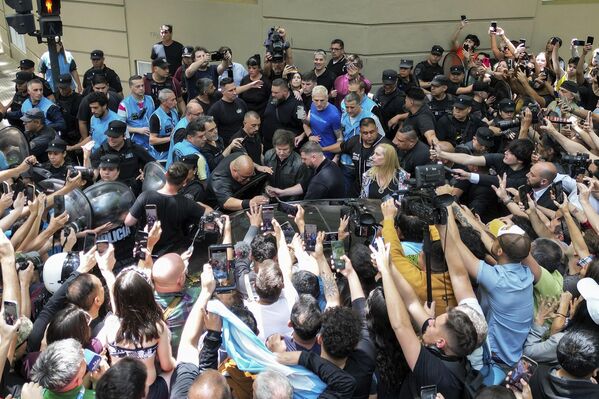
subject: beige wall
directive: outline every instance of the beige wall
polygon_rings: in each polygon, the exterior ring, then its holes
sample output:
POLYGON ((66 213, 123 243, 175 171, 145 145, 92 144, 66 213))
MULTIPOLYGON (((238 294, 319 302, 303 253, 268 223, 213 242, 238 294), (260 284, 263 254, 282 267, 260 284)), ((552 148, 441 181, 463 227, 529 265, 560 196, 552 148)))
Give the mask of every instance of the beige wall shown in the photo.
MULTIPOLYGON (((151 45, 159 40, 158 27, 163 23, 174 24, 174 38, 186 45, 201 45, 211 50, 225 44, 232 48, 235 60, 242 63, 252 54, 265 51, 261 45, 268 27, 279 24, 287 27, 294 51, 296 64, 303 70, 310 69, 312 53, 317 48, 328 49, 330 40, 336 37, 344 38, 347 51, 359 53, 365 61, 365 73, 373 82, 378 83, 382 69, 398 67, 399 58, 410 58, 418 62, 426 56, 432 44, 438 43, 447 48, 460 14, 466 14, 471 22, 464 32, 476 33, 481 39, 481 49, 489 47, 487 31, 490 20, 497 20, 513 40, 525 36, 534 53, 540 51, 549 36, 558 34, 566 43, 572 37, 586 38, 589 34, 594 36, 592 16, 599 15, 599 4, 584 2, 568 4, 538 0, 503 0, 500 6, 494 6, 489 2, 469 0, 327 0, 304 0, 300 2, 288 0, 90 0, 62 0, 65 47, 75 55, 81 74, 90 67, 89 51, 96 48, 104 50, 108 65, 116 70, 124 81, 135 71, 135 60, 149 60, 151 45), (574 15, 589 15, 589 18, 575 19, 574 15)), ((27 55, 10 48, 5 19, 0 20, 0 36, 4 49, 17 59, 28 57, 36 60, 45 50, 35 39, 27 37, 27 55)), ((566 48, 560 55, 567 59, 570 53, 566 48)), ((0 15, 7 6, 2 1, 0 15)))

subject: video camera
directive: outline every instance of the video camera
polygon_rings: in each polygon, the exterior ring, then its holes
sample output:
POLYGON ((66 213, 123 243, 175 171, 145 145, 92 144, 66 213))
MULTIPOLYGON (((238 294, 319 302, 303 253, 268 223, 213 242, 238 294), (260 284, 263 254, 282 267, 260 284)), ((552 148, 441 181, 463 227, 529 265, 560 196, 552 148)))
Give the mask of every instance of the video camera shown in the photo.
POLYGON ((434 188, 445 184, 445 171, 442 164, 436 164, 434 165, 420 165, 415 168, 415 179, 408 179, 409 190, 404 190, 404 196, 401 201, 402 207, 408 214, 416 216, 424 221, 429 225, 436 224, 447 224, 447 215, 446 206, 452 203, 454 199, 450 194, 437 195, 434 188))
POLYGON ((90 168, 86 168, 82 166, 73 166, 69 168, 69 177, 72 178, 76 177, 78 173, 81 173, 82 179, 83 180, 90 183, 94 181, 94 170, 90 168))
POLYGON ((589 158, 589 154, 585 153, 577 153, 576 155, 572 155, 564 153, 562 153, 561 162, 567 169, 569 174, 572 178, 576 178, 576 176, 586 173, 587 169, 591 162, 589 158))
POLYGON ((222 213, 216 210, 209 213, 203 215, 200 220, 198 228, 199 228, 199 236, 204 236, 207 234, 220 234, 220 229, 217 220, 222 217, 222 213))
POLYGON ((272 57, 272 62, 283 62, 285 58, 285 52, 290 46, 290 44, 282 39, 276 27, 271 27, 267 33, 267 37, 264 43, 264 45, 270 53, 272 57))

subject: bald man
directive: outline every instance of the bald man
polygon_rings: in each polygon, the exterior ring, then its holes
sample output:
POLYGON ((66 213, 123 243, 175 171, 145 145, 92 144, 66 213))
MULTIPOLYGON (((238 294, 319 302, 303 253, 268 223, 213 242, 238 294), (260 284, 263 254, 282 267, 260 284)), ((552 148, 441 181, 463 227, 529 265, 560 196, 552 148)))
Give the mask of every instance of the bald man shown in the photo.
POLYGON ((251 158, 247 155, 243 153, 233 153, 224 158, 213 171, 208 180, 207 190, 208 202, 222 209, 229 211, 235 211, 243 209, 249 209, 251 205, 264 205, 269 202, 268 198, 258 195, 252 197, 249 190, 239 195, 239 190, 248 184, 254 176, 255 167, 251 158))
POLYGON ((163 311, 164 318, 171 332, 171 343, 173 350, 173 354, 177 352, 183 327, 200 292, 200 287, 186 287, 186 266, 180 255, 176 253, 167 253, 156 260, 152 269, 152 278, 154 285, 154 296, 156 301, 163 311))
POLYGON ((550 162, 537 162, 531 166, 530 171, 526 174, 527 184, 533 189, 533 199, 538 205, 551 210, 556 211, 557 207, 553 201, 550 188, 557 176, 557 170, 555 165, 550 162))

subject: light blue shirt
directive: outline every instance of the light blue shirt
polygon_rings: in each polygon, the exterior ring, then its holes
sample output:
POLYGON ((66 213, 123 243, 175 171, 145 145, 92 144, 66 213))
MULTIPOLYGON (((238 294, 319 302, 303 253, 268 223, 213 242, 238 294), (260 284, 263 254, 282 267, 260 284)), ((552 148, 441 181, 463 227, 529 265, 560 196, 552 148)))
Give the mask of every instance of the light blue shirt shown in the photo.
MULTIPOLYGON (((241 81, 248 73, 246 69, 241 64, 234 62, 232 64, 233 79, 236 86, 240 86, 241 85, 241 81)), ((219 87, 220 85, 220 81, 225 77, 230 77, 229 70, 230 69, 226 69, 218 78, 219 82, 219 87)))
POLYGON ((513 366, 522 356, 523 346, 533 321, 533 282, 534 278, 529 268, 519 263, 504 264, 493 267, 481 260, 479 266, 477 280, 481 289, 481 306, 484 312, 488 325, 488 340, 492 351, 509 366, 513 366))
POLYGON ((97 118, 96 116, 92 116, 90 122, 90 136, 94 142, 94 146, 92 151, 96 151, 107 139, 105 133, 108 128, 109 123, 114 120, 120 120, 118 116, 114 111, 107 109, 107 113, 101 118, 97 118))

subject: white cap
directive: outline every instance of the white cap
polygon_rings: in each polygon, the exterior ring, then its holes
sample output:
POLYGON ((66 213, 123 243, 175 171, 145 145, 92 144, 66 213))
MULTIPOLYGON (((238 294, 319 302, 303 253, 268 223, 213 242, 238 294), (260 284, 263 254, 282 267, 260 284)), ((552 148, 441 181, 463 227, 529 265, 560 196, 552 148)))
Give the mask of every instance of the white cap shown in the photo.
POLYGON ((586 300, 587 310, 590 316, 595 323, 599 325, 599 285, 594 279, 586 277, 578 281, 577 286, 578 290, 583 298, 586 300))
POLYGON ((526 234, 524 230, 523 229, 516 225, 506 225, 499 228, 499 229, 497 233, 497 237, 499 237, 506 234, 513 234, 520 235, 524 236, 526 234))

